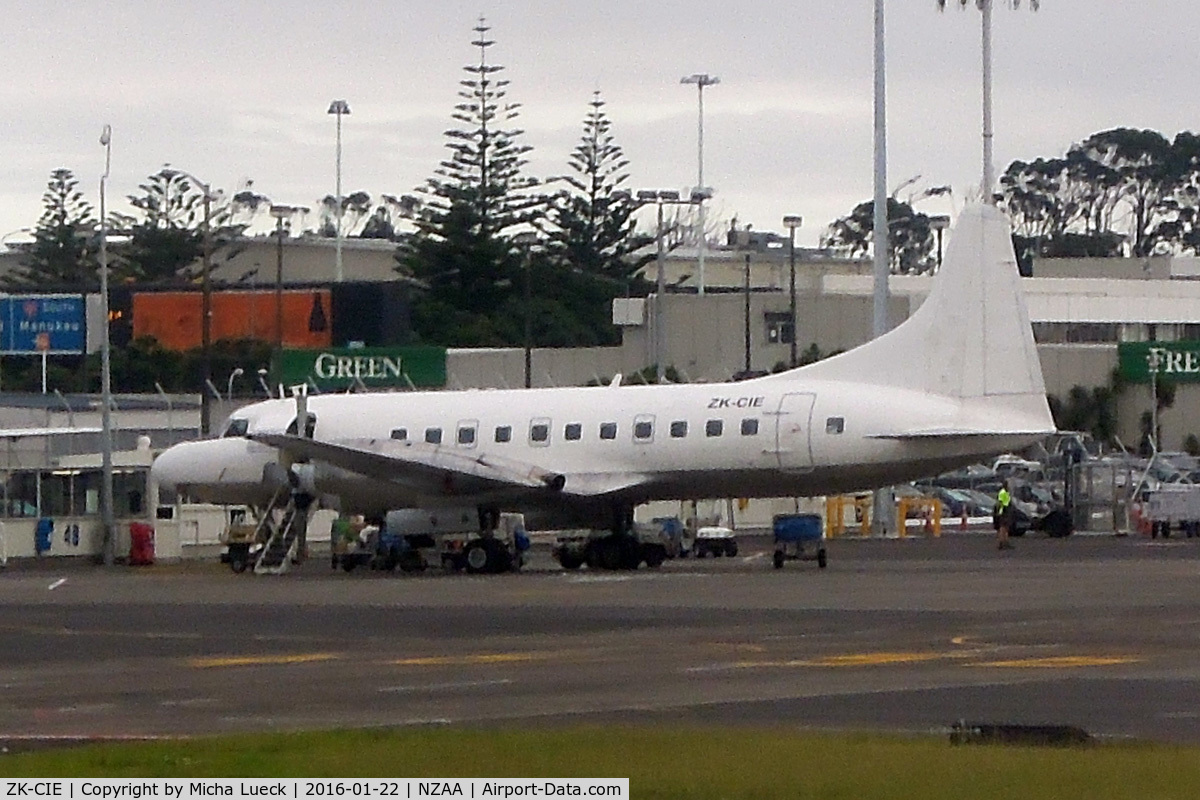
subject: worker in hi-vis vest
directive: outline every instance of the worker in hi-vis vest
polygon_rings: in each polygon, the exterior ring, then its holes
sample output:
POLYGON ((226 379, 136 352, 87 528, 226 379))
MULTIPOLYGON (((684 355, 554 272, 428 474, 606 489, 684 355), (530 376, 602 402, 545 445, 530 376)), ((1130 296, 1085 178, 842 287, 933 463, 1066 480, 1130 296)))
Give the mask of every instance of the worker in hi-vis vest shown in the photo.
POLYGON ((998 492, 994 512, 994 526, 997 532, 998 549, 1003 550, 1012 548, 1009 538, 1012 526, 1014 510, 1011 495, 1008 490, 1007 480, 1005 481, 998 492))

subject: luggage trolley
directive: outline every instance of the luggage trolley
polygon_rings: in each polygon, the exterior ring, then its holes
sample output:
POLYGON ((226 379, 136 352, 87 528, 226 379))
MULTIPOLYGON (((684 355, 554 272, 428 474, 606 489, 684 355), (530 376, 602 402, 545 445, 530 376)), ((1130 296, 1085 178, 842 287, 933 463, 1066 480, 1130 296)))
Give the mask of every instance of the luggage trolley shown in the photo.
POLYGON ((820 514, 780 514, 773 518, 774 549, 773 562, 775 568, 781 568, 786 560, 816 560, 820 569, 826 568, 827 562, 823 524, 820 514))

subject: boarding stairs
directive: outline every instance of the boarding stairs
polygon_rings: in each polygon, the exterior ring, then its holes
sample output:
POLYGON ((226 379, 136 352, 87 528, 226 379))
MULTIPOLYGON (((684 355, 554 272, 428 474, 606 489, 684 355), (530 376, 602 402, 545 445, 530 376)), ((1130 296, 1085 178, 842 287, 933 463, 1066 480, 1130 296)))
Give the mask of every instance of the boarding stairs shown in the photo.
POLYGON ((266 541, 254 567, 255 574, 285 574, 295 560, 298 546, 307 523, 307 511, 298 507, 290 487, 282 487, 275 494, 259 521, 260 530, 256 539, 266 541))

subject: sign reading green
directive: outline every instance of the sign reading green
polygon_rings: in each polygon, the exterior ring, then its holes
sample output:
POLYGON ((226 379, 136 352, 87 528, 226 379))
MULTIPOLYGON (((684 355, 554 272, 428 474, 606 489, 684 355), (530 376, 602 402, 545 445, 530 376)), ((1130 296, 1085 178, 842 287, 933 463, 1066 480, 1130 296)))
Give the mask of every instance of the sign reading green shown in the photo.
POLYGON ((1200 382, 1200 341, 1173 341, 1169 342, 1119 342, 1118 349, 1120 374, 1125 380, 1136 383, 1150 383, 1152 373, 1156 373, 1159 382, 1200 382))
POLYGON ((330 348, 315 350, 285 350, 282 354, 281 380, 286 386, 313 382, 323 391, 344 389, 361 384, 368 388, 440 388, 446 384, 446 348, 430 346, 410 346, 406 347, 330 348))

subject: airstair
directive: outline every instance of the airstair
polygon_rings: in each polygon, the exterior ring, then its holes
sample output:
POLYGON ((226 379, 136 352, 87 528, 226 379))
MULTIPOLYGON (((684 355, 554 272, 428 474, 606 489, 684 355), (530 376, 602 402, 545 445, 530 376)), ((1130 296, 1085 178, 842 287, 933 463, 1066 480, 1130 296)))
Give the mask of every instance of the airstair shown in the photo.
POLYGON ((289 487, 281 487, 275 494, 260 519, 256 539, 265 543, 253 569, 256 574, 285 574, 295 560, 299 544, 302 540, 307 524, 307 507, 302 508, 297 505, 295 495, 289 487))

